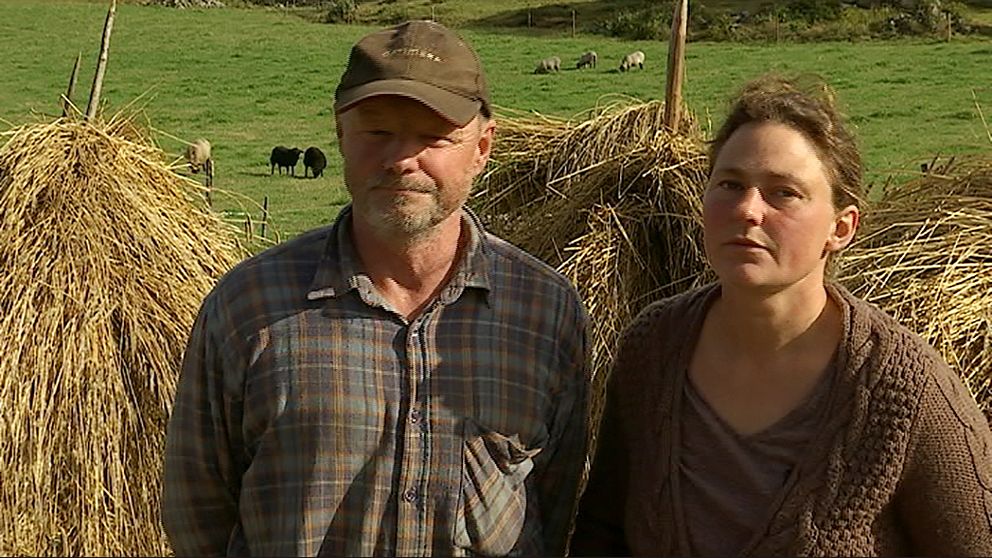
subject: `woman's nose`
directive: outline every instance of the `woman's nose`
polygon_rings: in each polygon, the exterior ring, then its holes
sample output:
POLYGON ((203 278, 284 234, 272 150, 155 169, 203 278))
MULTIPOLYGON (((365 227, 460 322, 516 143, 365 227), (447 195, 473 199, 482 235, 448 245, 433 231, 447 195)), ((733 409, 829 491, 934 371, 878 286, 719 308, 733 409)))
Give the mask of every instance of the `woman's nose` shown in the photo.
POLYGON ((743 219, 754 224, 759 224, 763 221, 764 207, 765 203, 760 190, 756 187, 746 187, 736 205, 737 214, 743 219))

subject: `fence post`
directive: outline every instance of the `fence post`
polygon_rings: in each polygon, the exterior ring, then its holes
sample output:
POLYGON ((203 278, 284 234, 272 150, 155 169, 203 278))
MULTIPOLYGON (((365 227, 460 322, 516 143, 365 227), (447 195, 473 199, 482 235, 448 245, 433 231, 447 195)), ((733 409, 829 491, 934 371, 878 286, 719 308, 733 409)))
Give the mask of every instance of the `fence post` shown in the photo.
POLYGON ((266 238, 266 230, 269 213, 268 210, 268 196, 263 197, 263 206, 262 211, 261 222, 260 226, 261 232, 260 236, 264 239, 266 238))
POLYGON ((572 34, 572 38, 574 38, 576 34, 576 12, 574 9, 571 11, 572 34))
POLYGON ((208 158, 204 163, 205 179, 205 184, 206 190, 205 195, 208 208, 212 208, 212 191, 214 179, 214 166, 212 158, 208 158))

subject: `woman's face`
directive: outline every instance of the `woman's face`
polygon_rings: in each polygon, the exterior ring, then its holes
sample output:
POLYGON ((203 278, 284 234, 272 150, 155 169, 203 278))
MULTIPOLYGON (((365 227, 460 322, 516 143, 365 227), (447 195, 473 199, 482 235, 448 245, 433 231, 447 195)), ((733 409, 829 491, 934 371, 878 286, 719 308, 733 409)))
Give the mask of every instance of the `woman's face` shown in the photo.
POLYGON ((710 263, 724 285, 770 292, 776 292, 801 284, 822 284, 828 255, 846 246, 852 238, 858 222, 858 210, 853 205, 839 210, 834 207, 830 177, 813 144, 800 132, 787 125, 773 122, 754 122, 742 126, 729 137, 716 158, 705 195, 703 211, 705 248, 710 263))

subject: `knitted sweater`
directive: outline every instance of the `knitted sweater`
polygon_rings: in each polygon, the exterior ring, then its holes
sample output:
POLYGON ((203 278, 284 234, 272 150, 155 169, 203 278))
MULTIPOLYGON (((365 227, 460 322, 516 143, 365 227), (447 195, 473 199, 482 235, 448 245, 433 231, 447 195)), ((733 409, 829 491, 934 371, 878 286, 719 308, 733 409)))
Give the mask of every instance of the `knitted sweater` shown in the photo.
MULTIPOLYGON (((762 528, 740 555, 992 555, 992 432, 964 385, 930 346, 887 315, 838 286, 828 286, 831 297, 841 305, 844 331, 838 354, 838 376, 826 400, 828 408, 797 468, 768 511, 762 528)), ((719 286, 711 285, 647 306, 623 335, 608 390, 607 405, 589 483, 582 499, 571 547, 573 555, 687 555, 691 553, 684 521, 678 472, 683 388, 692 353, 710 304, 719 296, 719 286)))

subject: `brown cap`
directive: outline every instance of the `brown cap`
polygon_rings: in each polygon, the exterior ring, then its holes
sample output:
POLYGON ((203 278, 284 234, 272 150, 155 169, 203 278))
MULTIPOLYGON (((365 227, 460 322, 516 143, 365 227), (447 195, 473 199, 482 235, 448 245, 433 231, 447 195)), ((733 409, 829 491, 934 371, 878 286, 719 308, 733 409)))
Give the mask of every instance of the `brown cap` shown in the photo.
POLYGON ((489 112, 489 93, 480 61, 474 50, 456 34, 440 24, 429 21, 408 21, 397 26, 368 34, 352 47, 347 67, 335 92, 335 113, 341 113, 360 101, 376 95, 398 95, 416 99, 456 125, 463 126, 472 120, 482 107, 489 112))

